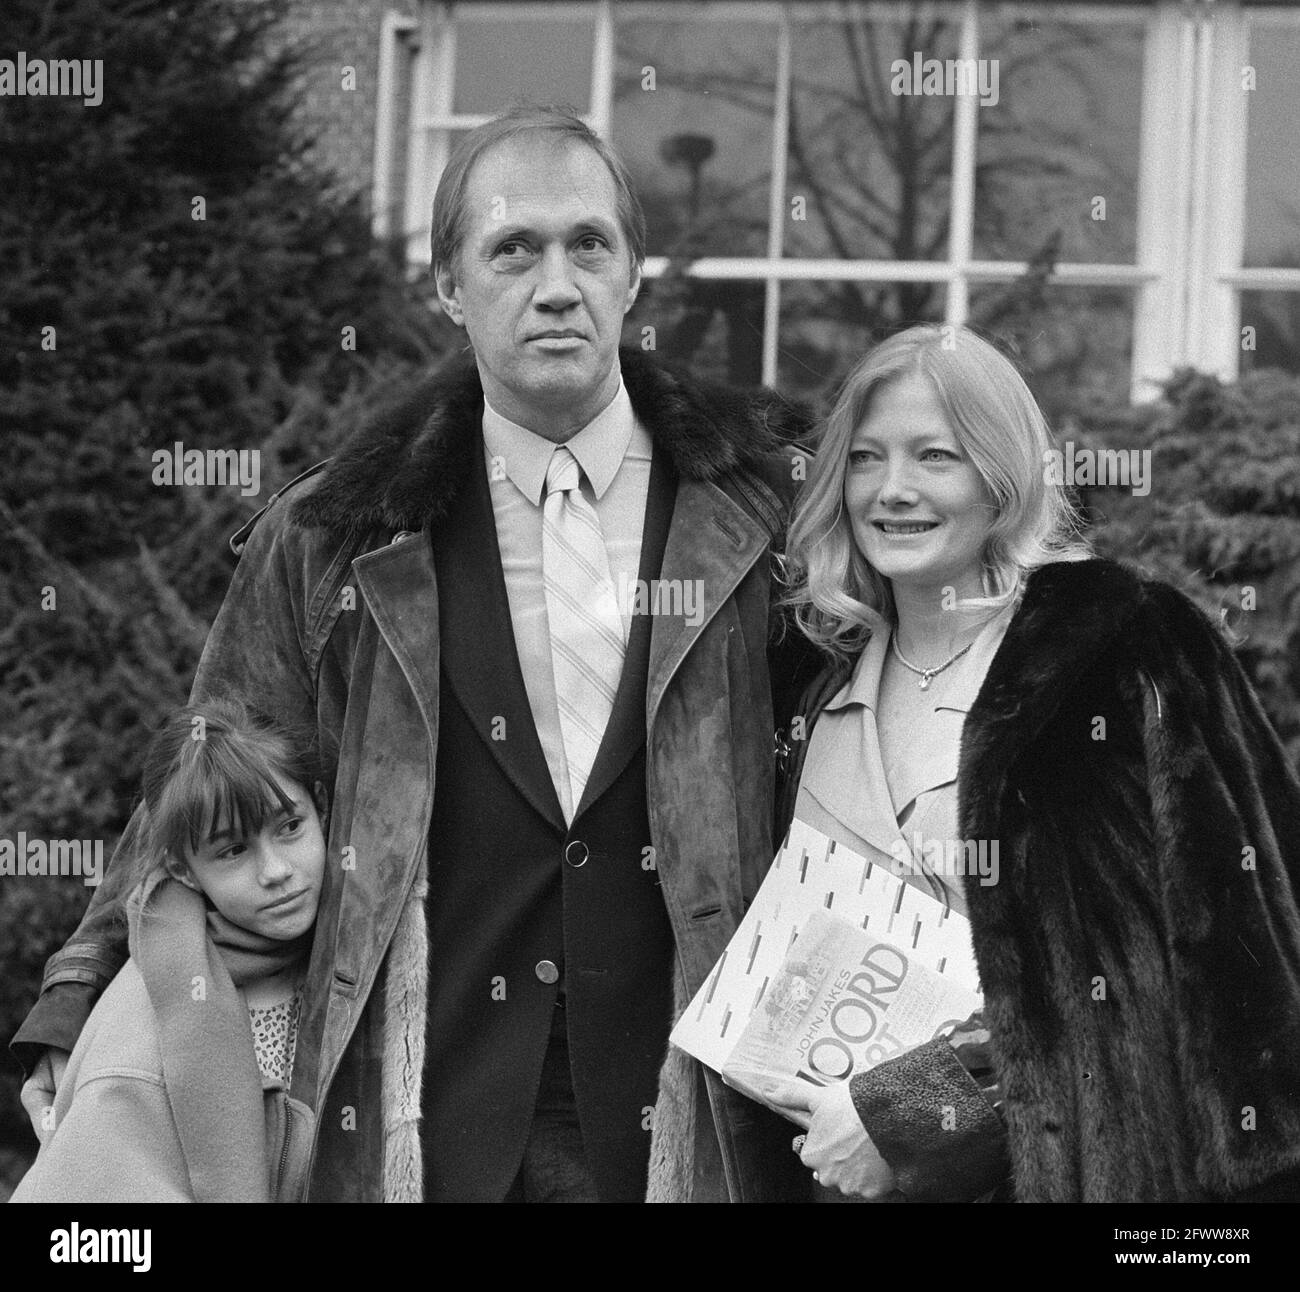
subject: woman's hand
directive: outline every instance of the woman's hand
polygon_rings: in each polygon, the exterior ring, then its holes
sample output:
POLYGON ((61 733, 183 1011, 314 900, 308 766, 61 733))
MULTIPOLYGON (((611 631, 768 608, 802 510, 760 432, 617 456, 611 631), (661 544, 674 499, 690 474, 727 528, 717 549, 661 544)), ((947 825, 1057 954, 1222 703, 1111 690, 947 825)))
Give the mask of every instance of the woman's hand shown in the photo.
POLYGON ((847 1080, 820 1088, 804 1082, 789 1081, 768 1085, 763 1093, 807 1129, 806 1134, 795 1138, 794 1146, 804 1164, 813 1171, 815 1180, 823 1186, 870 1201, 897 1201, 898 1197, 893 1171, 876 1150, 854 1106, 847 1080))

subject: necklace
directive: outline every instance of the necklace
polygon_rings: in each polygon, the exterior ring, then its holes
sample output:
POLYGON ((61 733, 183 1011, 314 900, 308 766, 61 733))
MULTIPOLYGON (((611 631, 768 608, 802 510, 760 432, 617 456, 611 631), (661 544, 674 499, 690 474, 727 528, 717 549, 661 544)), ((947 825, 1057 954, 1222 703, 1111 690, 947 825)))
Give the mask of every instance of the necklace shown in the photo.
POLYGON ((910 671, 922 677, 918 687, 923 691, 928 690, 932 680, 935 676, 948 668, 970 650, 973 642, 963 648, 942 664, 928 669, 918 667, 909 662, 902 654, 898 646, 896 633, 891 633, 891 645, 898 660, 910 671))

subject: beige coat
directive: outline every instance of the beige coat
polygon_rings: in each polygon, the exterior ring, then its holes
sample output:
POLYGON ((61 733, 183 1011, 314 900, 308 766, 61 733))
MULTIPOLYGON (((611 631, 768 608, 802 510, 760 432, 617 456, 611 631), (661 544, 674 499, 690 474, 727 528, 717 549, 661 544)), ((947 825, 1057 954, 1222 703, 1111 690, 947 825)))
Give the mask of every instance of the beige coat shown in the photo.
POLYGON ((235 988, 221 956, 207 939, 202 899, 167 879, 150 887, 142 903, 129 903, 131 956, 97 1002, 74 1048, 51 1110, 54 1128, 10 1200, 16 1202, 297 1201, 303 1194, 313 1126, 310 1109, 290 1097, 283 1083, 260 1078, 244 994, 235 988))

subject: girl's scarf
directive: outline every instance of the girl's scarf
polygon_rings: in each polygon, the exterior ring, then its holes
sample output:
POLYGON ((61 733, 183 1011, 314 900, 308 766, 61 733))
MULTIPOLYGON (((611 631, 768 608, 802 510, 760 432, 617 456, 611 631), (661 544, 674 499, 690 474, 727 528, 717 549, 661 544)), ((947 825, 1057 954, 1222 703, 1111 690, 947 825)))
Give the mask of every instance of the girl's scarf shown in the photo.
POLYGON ((242 929, 208 907, 203 895, 164 873, 151 878, 132 894, 127 905, 131 952, 143 978, 155 1017, 166 1090, 196 1201, 269 1201, 269 1166, 266 1153, 262 1083, 255 1055, 248 1011, 235 987, 283 970, 306 953, 310 934, 289 944, 242 929))

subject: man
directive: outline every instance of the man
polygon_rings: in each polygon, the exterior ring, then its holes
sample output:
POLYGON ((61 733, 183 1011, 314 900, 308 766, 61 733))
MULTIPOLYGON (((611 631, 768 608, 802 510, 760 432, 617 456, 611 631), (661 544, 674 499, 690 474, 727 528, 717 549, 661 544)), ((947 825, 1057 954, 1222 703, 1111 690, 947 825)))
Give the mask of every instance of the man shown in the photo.
MULTIPOLYGON (((443 310, 468 333, 475 360, 444 371, 360 430, 322 472, 292 486, 236 537, 246 548, 197 670, 195 698, 234 692, 283 721, 313 724, 335 779, 328 868, 292 1087, 318 1114, 310 1198, 550 1201, 793 1197, 804 1186, 785 1126, 667 1047, 671 1021, 713 966, 772 858, 773 710, 768 663, 773 555, 796 484, 790 440, 807 426, 781 401, 688 384, 617 343, 640 284, 645 223, 620 161, 579 119, 548 109, 519 109, 468 134, 451 159, 434 200, 433 265, 443 310)), ((47 966, 45 992, 14 1044, 66 1050, 122 950, 111 924, 117 888, 106 880, 73 939, 47 966)), ((48 1100, 49 1069, 25 1091, 31 1106, 48 1100)))

